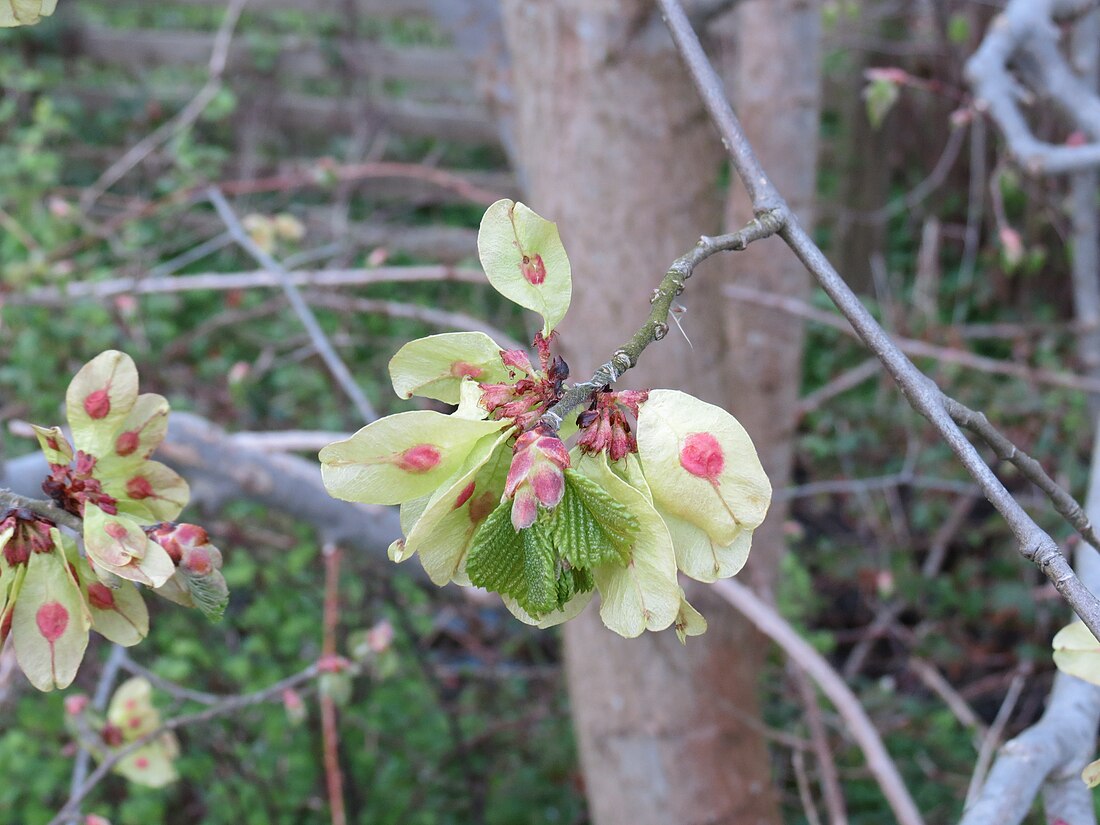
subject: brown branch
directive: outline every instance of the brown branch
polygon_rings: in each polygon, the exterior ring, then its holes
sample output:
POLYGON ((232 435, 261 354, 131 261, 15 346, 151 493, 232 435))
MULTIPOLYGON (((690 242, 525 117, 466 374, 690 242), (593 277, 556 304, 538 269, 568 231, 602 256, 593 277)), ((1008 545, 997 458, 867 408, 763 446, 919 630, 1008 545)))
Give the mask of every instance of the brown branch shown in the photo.
POLYGON ((219 216, 238 245, 260 265, 277 274, 284 294, 307 331, 314 347, 337 382, 355 405, 361 417, 369 423, 378 417, 373 406, 355 380, 347 366, 335 351, 307 303, 283 266, 257 244, 248 234, 221 192, 215 188, 210 188, 207 193, 219 216))
POLYGON ((72 821, 80 804, 121 760, 166 733, 235 713, 250 706, 278 699, 285 692, 315 679, 319 673, 318 664, 313 665, 264 689, 250 693, 224 697, 219 703, 197 712, 169 719, 156 729, 126 745, 111 752, 70 796, 66 803, 48 825, 61 825, 72 821))
MULTIPOLYGON (((284 283, 278 271, 259 270, 254 272, 232 273, 205 273, 153 279, 140 277, 69 283, 62 287, 45 287, 22 293, 11 293, 3 296, 4 303, 10 305, 64 305, 73 300, 85 298, 101 300, 122 294, 143 295, 180 293, 194 291, 228 291, 261 288, 281 289, 284 283)), ((425 281, 440 281, 485 284, 485 275, 480 269, 433 265, 429 266, 402 266, 359 269, 341 269, 289 272, 286 277, 296 287, 335 287, 425 281)))
POLYGON ((1007 490, 949 414, 943 402, 945 396, 933 382, 912 364, 868 311, 803 228, 778 193, 759 162, 725 96, 723 84, 705 54, 678 0, 658 0, 674 41, 720 133, 731 159, 757 212, 774 211, 781 217, 779 234, 812 275, 869 348, 877 355, 912 407, 927 418, 1005 520, 1016 539, 1019 553, 1038 567, 1094 633, 1100 637, 1100 600, 1081 582, 1051 536, 1039 527, 1007 490))
POLYGON ((1056 510, 1090 545, 1100 550, 1100 539, 1081 505, 1049 476, 1038 461, 1020 449, 994 427, 982 412, 973 410, 952 398, 944 396, 944 405, 955 421, 981 437, 994 451, 997 457, 1014 465, 1021 474, 1042 490, 1056 510))
POLYGON ((1057 145, 1040 140, 1033 133, 1020 108, 1024 92, 1008 69, 1022 55, 1028 56, 1045 91, 1051 92, 1062 107, 1095 141, 1100 138, 1100 101, 1094 91, 1081 84, 1065 64, 1058 47, 1059 31, 1055 20, 1078 15, 1095 6, 1095 0, 1079 2, 1059 2, 1055 0, 1012 0, 990 25, 980 46, 966 64, 966 75, 975 95, 975 108, 989 114, 999 127, 1012 155, 1030 172, 1053 174, 1071 172, 1100 165, 1100 141, 1077 146, 1057 145))
POLYGON ((641 354, 649 344, 664 338, 669 328, 668 321, 673 301, 685 290, 685 284, 699 264, 719 252, 744 250, 751 242, 769 237, 780 231, 783 221, 780 210, 758 210, 755 218, 738 232, 713 237, 702 236, 693 249, 674 261, 652 296, 652 309, 649 316, 628 341, 613 354, 610 360, 598 368, 588 381, 578 383, 569 388, 560 400, 541 417, 541 421, 555 431, 560 427, 566 414, 588 400, 593 393, 616 382, 625 372, 636 365, 641 354))
POLYGON ((96 200, 150 154, 177 134, 189 128, 201 115, 222 89, 224 73, 234 30, 248 0, 230 0, 225 10, 223 20, 215 36, 208 68, 208 78, 196 95, 175 115, 133 146, 105 171, 94 184, 85 191, 81 198, 81 207, 86 214, 96 200))
MULTIPOLYGON (((978 355, 968 351, 938 345, 919 340, 894 336, 892 340, 899 350, 912 357, 926 357, 991 374, 1008 376, 1031 382, 1091 393, 1100 392, 1100 379, 1032 367, 978 355)), ((722 290, 728 297, 760 306, 774 309, 821 324, 854 337, 858 335, 842 315, 819 309, 803 301, 730 284, 722 290)))
MULTIPOLYGON (((348 825, 344 800, 343 779, 339 758, 339 732, 335 702, 330 694, 322 691, 319 698, 321 708, 324 768, 332 825, 348 825)), ((322 656, 332 658, 336 656, 336 634, 339 621, 339 603, 340 547, 331 543, 325 543, 321 549, 325 571, 322 656)))
POLYGON ((921 825, 923 821, 893 761, 886 750, 873 723, 854 694, 828 662, 802 638, 795 629, 770 606, 737 581, 729 579, 715 582, 711 587, 760 631, 778 645, 799 668, 815 681, 843 719, 846 729, 863 752, 868 768, 878 783, 900 825, 921 825))

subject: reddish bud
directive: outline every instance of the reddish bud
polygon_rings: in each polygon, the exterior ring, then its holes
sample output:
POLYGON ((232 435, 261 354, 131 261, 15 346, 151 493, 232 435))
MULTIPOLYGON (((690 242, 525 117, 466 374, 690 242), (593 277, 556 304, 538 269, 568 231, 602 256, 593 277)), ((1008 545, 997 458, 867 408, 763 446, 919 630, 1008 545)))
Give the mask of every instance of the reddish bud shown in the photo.
POLYGON ((87 695, 81 693, 77 693, 65 697, 64 704, 64 708, 67 715, 74 716, 81 714, 88 705, 90 701, 87 695))
POLYGON ((349 660, 341 656, 334 654, 326 654, 319 659, 317 663, 318 670, 323 673, 338 673, 342 672, 348 668, 350 664, 349 660))
POLYGON ((366 638, 369 647, 371 651, 377 654, 385 651, 391 646, 394 638, 394 629, 391 623, 387 620, 383 620, 368 630, 366 638))
POLYGON ((532 375, 535 371, 526 352, 518 350, 505 350, 501 351, 501 359, 504 366, 514 371, 520 371, 528 375, 532 375))

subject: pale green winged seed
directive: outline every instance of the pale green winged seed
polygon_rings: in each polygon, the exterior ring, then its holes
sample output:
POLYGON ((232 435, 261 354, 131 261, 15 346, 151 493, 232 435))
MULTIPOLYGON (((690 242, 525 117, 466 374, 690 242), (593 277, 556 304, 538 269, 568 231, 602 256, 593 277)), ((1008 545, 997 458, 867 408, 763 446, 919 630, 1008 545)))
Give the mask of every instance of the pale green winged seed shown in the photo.
POLYGON ((544 319, 543 334, 548 336, 566 314, 571 299, 571 273, 570 264, 555 224, 542 218, 522 203, 502 199, 491 205, 483 216, 478 235, 479 257, 490 284, 507 298, 526 308, 539 313, 544 319))
POLYGON ((1100 644, 1092 634, 1084 623, 1079 621, 1062 628, 1055 636, 1052 642, 1054 663, 1061 671, 1096 685, 1100 685, 1100 644))
POLYGON ((576 469, 598 483, 613 498, 627 507, 640 524, 640 530, 632 548, 630 561, 625 567, 615 564, 604 564, 594 569, 593 574, 602 599, 600 614, 606 627, 625 637, 636 637, 646 630, 657 631, 665 629, 673 623, 680 610, 680 589, 677 581, 675 555, 670 535, 662 519, 643 493, 631 486, 612 471, 605 456, 583 456, 576 464, 576 469))
POLYGON ((78 588, 58 547, 48 553, 32 553, 27 565, 26 572, 14 609, 11 634, 18 664, 34 686, 43 691, 67 687, 74 679, 87 646, 90 619, 78 588))
POLYGON ((466 457, 480 438, 501 430, 508 422, 464 419, 432 411, 411 411, 386 417, 367 425, 348 439, 328 445, 319 453, 323 481, 330 495, 339 499, 375 504, 399 504, 431 493, 460 468, 466 457))
POLYGON ((745 528, 754 529, 763 521, 770 503, 771 486, 748 434, 736 419, 723 409, 678 391, 653 389, 640 411, 637 436, 640 460, 656 504, 667 512, 680 517, 702 529, 721 547, 733 543, 745 528))
POLYGON ((432 398, 451 404, 459 403, 461 386, 465 376, 482 383, 496 383, 506 381, 509 373, 500 359, 501 348, 486 334, 479 332, 453 332, 434 335, 411 341, 402 346, 389 362, 389 370, 394 390, 402 399, 417 396, 432 398))

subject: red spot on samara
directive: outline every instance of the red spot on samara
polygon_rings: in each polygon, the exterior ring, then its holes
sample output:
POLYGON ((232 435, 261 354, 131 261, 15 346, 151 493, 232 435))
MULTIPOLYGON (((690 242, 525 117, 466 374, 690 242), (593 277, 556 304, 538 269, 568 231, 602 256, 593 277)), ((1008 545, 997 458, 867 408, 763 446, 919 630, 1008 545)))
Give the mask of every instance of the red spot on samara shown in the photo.
POLYGON ((472 364, 461 361, 457 361, 452 364, 451 371, 452 376, 461 378, 464 377, 470 377, 474 379, 478 379, 482 377, 484 370, 472 364))
POLYGON ((442 457, 438 448, 430 444, 419 444, 407 449, 397 457, 396 464, 401 470, 412 473, 423 473, 431 470, 439 464, 442 457))
POLYGON ((91 393, 84 399, 83 406, 86 413, 93 419, 101 419, 107 416, 110 412, 111 407, 109 395, 107 389, 100 389, 91 393))
POLYGON ((453 509, 457 509, 463 506, 471 497, 475 489, 475 482, 471 481, 460 493, 455 502, 453 509))
POLYGON ((721 446, 713 435, 709 433, 704 432, 688 434, 680 454, 680 464, 691 474, 715 484, 724 467, 724 454, 721 446))
POLYGON ((127 536, 127 532, 125 526, 118 522, 108 522, 104 528, 105 532, 113 539, 121 541, 127 536))
POLYGON ((149 761, 147 757, 138 757, 134 763, 137 768, 143 770, 149 768, 149 761))
POLYGON ((143 721, 141 717, 137 716, 132 716, 127 721, 127 725, 131 728, 135 729, 141 727, 143 721))
POLYGON ((210 555, 207 551, 200 548, 193 548, 186 554, 184 566, 193 573, 200 575, 206 575, 210 573, 212 569, 212 564, 210 555))
POLYGON ((154 492, 151 484, 147 478, 139 475, 133 477, 127 481, 126 488, 128 497, 134 500, 141 500, 153 496, 154 492))
POLYGON ((520 265, 521 272, 526 280, 533 285, 539 286, 545 281, 546 275, 546 269, 543 261, 540 255, 537 254, 532 257, 527 255, 523 255, 520 265))
POLYGON ((115 609, 115 600, 112 591, 106 586, 98 582, 93 582, 88 585, 88 600, 92 606, 100 610, 111 610, 115 609))
POLYGON ((494 496, 491 491, 487 491, 471 502, 468 511, 471 522, 475 524, 479 523, 487 517, 499 503, 499 496, 494 496))
POLYGON ((59 443, 55 437, 50 436, 45 439, 48 447, 54 451, 59 451, 59 443))
POLYGON ((64 606, 57 602, 47 602, 40 606, 36 613, 36 622, 39 632, 52 645, 65 631, 69 622, 69 612, 64 606))
POLYGON ((140 435, 138 431, 124 431, 116 438, 115 450, 116 454, 124 457, 133 454, 137 449, 140 444, 140 435))

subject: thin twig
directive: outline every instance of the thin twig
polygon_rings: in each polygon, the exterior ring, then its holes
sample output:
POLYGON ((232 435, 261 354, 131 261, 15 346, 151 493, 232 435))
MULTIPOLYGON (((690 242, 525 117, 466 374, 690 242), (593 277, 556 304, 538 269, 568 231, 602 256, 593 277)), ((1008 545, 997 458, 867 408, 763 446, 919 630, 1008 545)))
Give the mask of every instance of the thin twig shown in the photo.
POLYGON ((1014 676, 998 712, 982 741, 964 803, 968 807, 976 800, 981 790, 996 750, 1025 684, 1030 667, 1020 669, 1014 676))
MULTIPOLYGON (((332 825, 348 825, 344 800, 343 779, 339 758, 339 733, 335 702, 330 694, 322 692, 319 697, 322 720, 323 759, 332 825)), ((336 634, 339 621, 339 602, 340 548, 333 543, 324 543, 322 550, 325 573, 322 655, 328 659, 336 656, 336 634)))
POLYGON ((483 332, 488 335, 503 349, 525 349, 524 345, 501 330, 471 315, 424 305, 377 299, 352 297, 341 295, 308 292, 303 295, 309 304, 339 311, 378 314, 386 317, 408 319, 439 327, 483 332))
POLYGON ((945 407, 955 421, 981 437, 994 451, 997 457, 1014 465, 1022 475, 1036 485, 1048 498, 1055 509, 1090 545, 1100 550, 1100 539, 1081 505, 1049 476, 1037 460, 1021 450, 1009 439, 997 430, 982 412, 973 410, 952 398, 944 396, 945 407))
MULTIPOLYGON (((1093 393, 1100 392, 1100 379, 1037 368, 983 356, 967 351, 938 345, 919 340, 895 336, 891 339, 900 351, 913 357, 926 357, 991 374, 1014 377, 1025 381, 1093 393)), ((824 325, 854 337, 858 334, 843 316, 813 306, 807 302, 736 285, 727 285, 722 291, 730 298, 777 310, 824 325)))
MULTIPOLYGON (((811 745, 818 764, 819 781, 830 825, 846 825, 848 819, 845 801, 841 788, 837 767, 828 738, 815 689, 797 661, 791 660, 790 672, 798 690, 810 736, 811 745)), ((801 756, 800 752, 794 751, 797 755, 801 756)))
POLYGON ((78 788, 48 825, 60 825, 73 821, 76 808, 121 760, 165 733, 235 713, 247 707, 281 698, 283 693, 315 679, 320 671, 317 663, 264 689, 250 693, 225 697, 220 703, 194 713, 178 716, 168 720, 155 730, 110 753, 88 777, 86 781, 78 788))
POLYGON ((378 419, 376 412, 347 367, 332 346, 313 313, 285 268, 268 253, 258 246, 245 230, 231 207, 218 189, 210 188, 207 193, 219 216, 240 247, 267 270, 277 273, 286 297, 308 333, 313 345, 333 376, 356 406, 360 416, 368 422, 378 419))
POLYGON ((241 14, 248 0, 229 0, 222 22, 215 36, 208 68, 208 77, 202 88, 178 113, 134 145, 104 172, 95 183, 86 190, 80 200, 82 210, 87 213, 96 200, 150 154, 177 134, 189 128, 206 109, 222 89, 222 80, 234 31, 241 14))
POLYGON ((578 383, 569 388, 558 402, 542 415, 541 422, 556 431, 568 413, 591 397, 594 392, 614 383, 628 370, 636 365, 641 354, 650 343, 663 339, 669 330, 668 320, 674 299, 684 291, 686 282, 699 264, 719 252, 744 250, 750 243, 774 235, 781 229, 783 220, 779 211, 759 210, 753 220, 738 232, 713 237, 702 236, 693 249, 674 261, 651 298, 653 308, 646 320, 626 343, 617 350, 608 362, 599 367, 588 381, 578 383))
POLYGON ((858 386, 871 378, 881 374, 881 368, 877 359, 869 358, 852 368, 844 371, 816 390, 799 399, 797 406, 796 417, 800 419, 811 413, 816 411, 830 401, 842 394, 858 386))
POLYGON ((740 612, 762 633, 771 639, 818 685, 842 718, 849 733, 863 752, 868 768, 879 785, 900 825, 921 825, 923 820, 902 779, 896 765, 887 752, 877 731, 858 699, 828 662, 802 638, 794 628, 769 605, 755 595, 745 586, 734 580, 721 580, 710 586, 717 594, 740 612))
POLYGON ((82 533, 83 525, 82 519, 59 507, 53 501, 33 499, 25 496, 19 495, 8 489, 0 489, 0 513, 9 508, 20 508, 29 510, 33 513, 58 525, 66 527, 78 533, 82 533))
POLYGON ((66 305, 73 300, 86 298, 101 300, 122 294, 141 295, 180 293, 194 291, 226 291, 283 287, 284 279, 297 287, 336 287, 424 281, 440 281, 485 284, 485 276, 481 269, 432 265, 428 266, 402 266, 359 269, 340 269, 290 272, 285 275, 277 271, 262 270, 238 273, 207 273, 155 279, 142 277, 70 282, 61 287, 45 287, 22 293, 5 294, 4 300, 7 305, 66 305))

